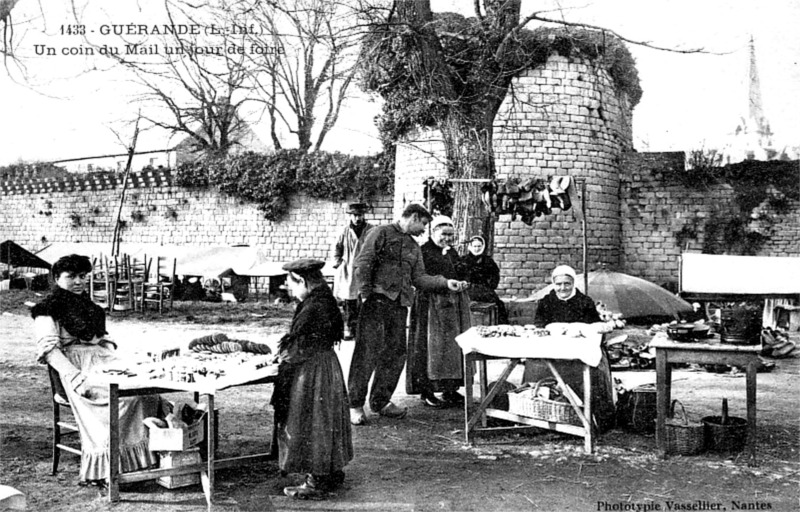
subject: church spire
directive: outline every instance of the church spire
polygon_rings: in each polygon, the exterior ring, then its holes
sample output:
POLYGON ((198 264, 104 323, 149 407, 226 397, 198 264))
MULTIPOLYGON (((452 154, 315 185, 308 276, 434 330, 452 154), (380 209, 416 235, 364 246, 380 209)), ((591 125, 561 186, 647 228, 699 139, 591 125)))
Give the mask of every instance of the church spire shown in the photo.
POLYGON ((771 138, 772 134, 769 124, 764 115, 760 83, 756 61, 754 40, 751 35, 749 46, 750 53, 749 72, 749 120, 759 137, 760 146, 765 147, 771 146, 771 138))

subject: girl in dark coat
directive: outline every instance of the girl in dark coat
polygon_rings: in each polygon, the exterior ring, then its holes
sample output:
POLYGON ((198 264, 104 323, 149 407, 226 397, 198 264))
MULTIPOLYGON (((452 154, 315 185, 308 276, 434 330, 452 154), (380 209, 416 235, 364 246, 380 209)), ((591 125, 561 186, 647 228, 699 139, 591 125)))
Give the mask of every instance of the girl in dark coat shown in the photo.
POLYGON ((276 357, 279 364, 277 377, 271 403, 274 407, 279 466, 284 473, 307 473, 305 481, 301 486, 284 488, 285 495, 298 499, 320 499, 343 483, 345 465, 354 458, 346 388, 340 364, 333 348, 343 338, 343 322, 336 301, 321 272, 325 262, 305 259, 286 264, 283 268, 288 271, 287 283, 293 296, 301 301, 295 311, 290 331, 280 340, 276 357))

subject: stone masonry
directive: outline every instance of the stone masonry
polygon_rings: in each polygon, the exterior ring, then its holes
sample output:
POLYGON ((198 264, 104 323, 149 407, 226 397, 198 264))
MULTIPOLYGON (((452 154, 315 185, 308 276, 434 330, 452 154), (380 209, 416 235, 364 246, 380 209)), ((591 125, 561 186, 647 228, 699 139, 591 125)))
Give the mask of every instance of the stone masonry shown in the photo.
MULTIPOLYGON (((126 243, 153 243, 167 245, 229 246, 238 245, 259 246, 272 261, 281 262, 301 257, 331 259, 333 243, 348 221, 346 213, 347 201, 333 202, 297 195, 292 198, 290 213, 280 222, 267 221, 255 205, 219 193, 212 189, 185 189, 172 184, 173 177, 169 169, 132 174, 120 218, 126 223, 121 239, 126 243)), ((13 240, 29 250, 36 251, 57 242, 106 242, 111 243, 121 190, 121 179, 113 176, 101 178, 76 175, 68 179, 26 180, 0 183, 0 238, 13 240)), ((378 198, 372 201, 372 208, 366 220, 378 224, 392 221, 391 198, 378 198)))
MULTIPOLYGON (((619 164, 622 153, 632 149, 631 112, 627 97, 617 92, 609 76, 590 62, 552 56, 544 67, 529 70, 514 80, 508 96, 495 120, 494 147, 498 179, 535 177, 545 179, 551 176, 564 175, 586 180, 588 259, 591 269, 601 262, 616 268, 620 262, 621 231, 619 197, 619 164)), ((555 210, 552 215, 538 218, 531 227, 508 215, 499 216, 496 223, 494 257, 501 269, 500 293, 508 297, 526 297, 546 284, 550 272, 557 264, 566 263, 581 271, 582 251, 581 225, 570 212, 555 210)), ((440 136, 433 129, 416 133, 398 147, 395 184, 395 208, 410 200, 423 201, 423 180, 427 177, 445 178, 444 153, 440 136)))

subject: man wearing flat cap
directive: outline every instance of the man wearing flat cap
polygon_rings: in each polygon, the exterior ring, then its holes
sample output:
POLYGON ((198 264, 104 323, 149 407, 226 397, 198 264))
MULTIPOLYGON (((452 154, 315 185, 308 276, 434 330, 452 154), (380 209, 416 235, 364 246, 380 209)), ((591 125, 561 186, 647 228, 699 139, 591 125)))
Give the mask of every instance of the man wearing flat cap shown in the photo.
POLYGON ((353 203, 348 206, 349 223, 338 238, 334 247, 334 267, 336 271, 334 283, 334 296, 343 303, 345 325, 344 340, 352 340, 356 331, 360 306, 358 298, 358 289, 354 274, 354 267, 355 257, 359 247, 359 243, 373 226, 365 221, 365 214, 368 206, 364 203, 353 203))
POLYGON ((409 204, 397 222, 372 228, 366 236, 356 257, 355 270, 362 305, 348 380, 348 391, 350 402, 350 420, 355 426, 366 423, 364 407, 367 400, 372 411, 389 418, 403 418, 408 410, 395 404, 391 400, 406 362, 406 319, 413 300, 414 288, 429 291, 460 291, 463 286, 459 281, 427 274, 419 245, 412 237, 422 235, 432 216, 421 204, 409 204), (372 388, 368 389, 372 378, 372 388))

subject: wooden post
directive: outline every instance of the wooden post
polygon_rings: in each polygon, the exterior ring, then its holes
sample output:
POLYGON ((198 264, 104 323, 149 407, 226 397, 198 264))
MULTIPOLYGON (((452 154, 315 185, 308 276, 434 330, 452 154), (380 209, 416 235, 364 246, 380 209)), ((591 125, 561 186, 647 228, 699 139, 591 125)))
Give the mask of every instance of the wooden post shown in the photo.
POLYGON ((584 278, 584 294, 588 296, 589 294, 588 277, 588 267, 587 263, 588 257, 587 253, 588 251, 588 240, 586 220, 586 193, 587 191, 585 178, 580 181, 581 189, 581 202, 580 206, 582 213, 581 225, 582 235, 582 263, 584 278))
POLYGON ((116 257, 119 253, 119 247, 121 230, 120 221, 121 213, 123 206, 131 168, 132 166, 132 160, 134 155, 139 132, 139 122, 141 118, 140 114, 136 122, 134 133, 131 144, 128 149, 128 158, 124 176, 122 188, 112 240, 111 255, 116 257))

